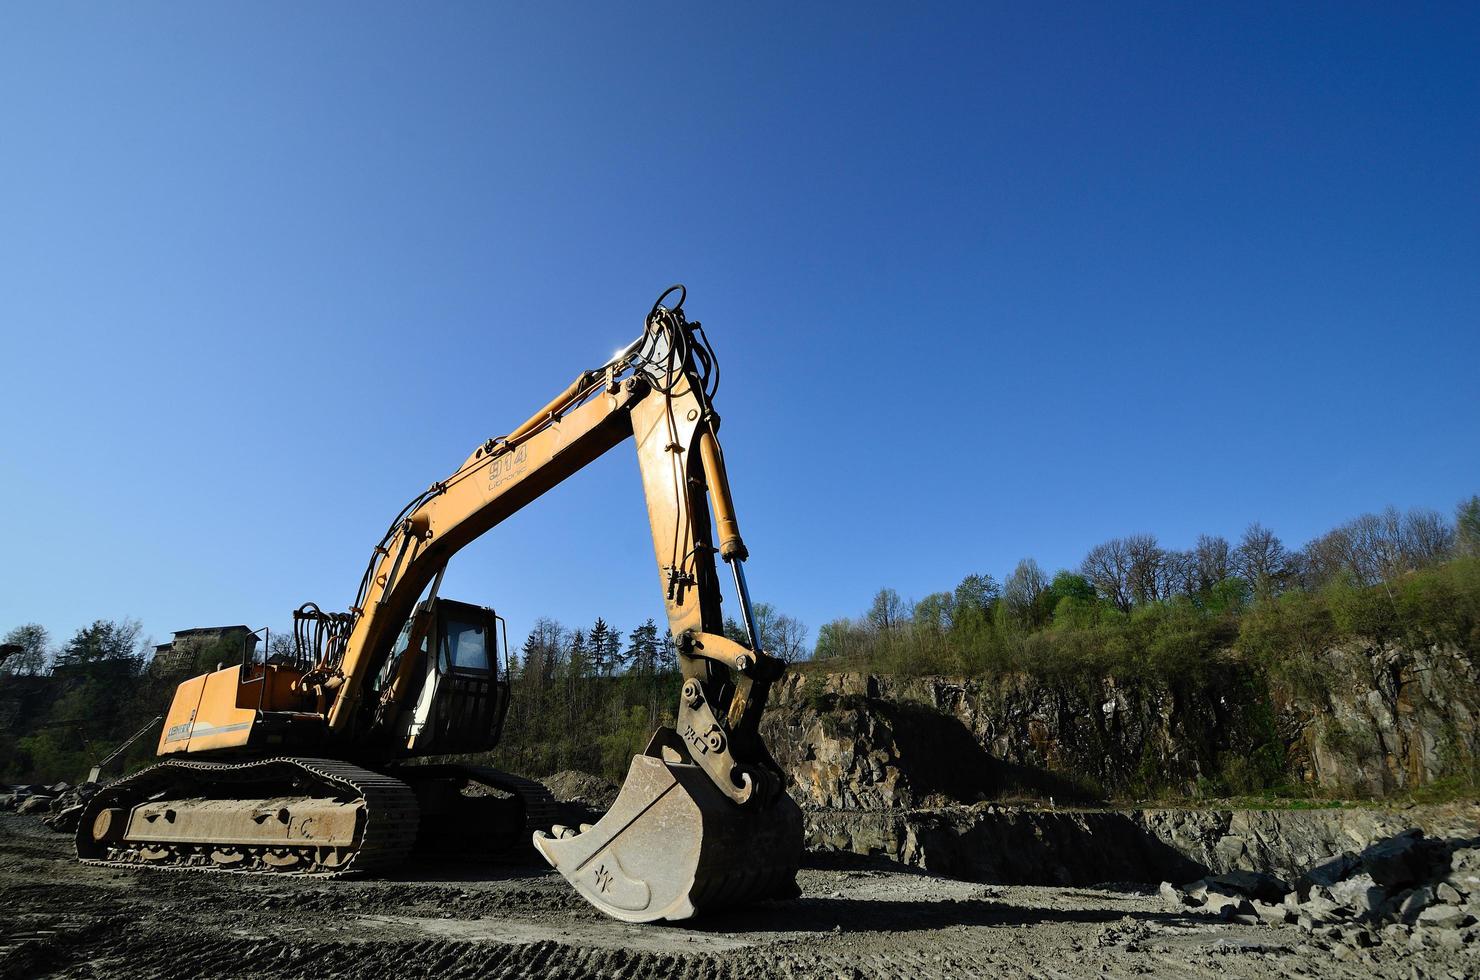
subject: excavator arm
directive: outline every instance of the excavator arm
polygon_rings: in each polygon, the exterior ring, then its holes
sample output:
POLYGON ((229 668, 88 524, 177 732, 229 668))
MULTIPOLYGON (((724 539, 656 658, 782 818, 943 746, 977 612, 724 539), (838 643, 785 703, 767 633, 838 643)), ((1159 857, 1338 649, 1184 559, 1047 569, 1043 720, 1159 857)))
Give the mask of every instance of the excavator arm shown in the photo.
POLYGON ((719 420, 710 403, 714 362, 698 324, 686 321, 681 306, 668 311, 659 302, 647 318, 643 334, 605 366, 581 373, 564 391, 511 433, 480 445, 455 472, 414 500, 377 546, 354 607, 347 639, 338 650, 332 646, 299 684, 325 701, 332 739, 352 744, 369 737, 376 718, 385 716, 366 694, 417 602, 455 553, 629 437, 634 440, 648 511, 659 581, 669 624, 678 646, 683 688, 676 731, 659 733, 656 749, 698 765, 727 797, 741 805, 758 792, 768 801, 781 790, 780 774, 758 735, 757 726, 770 684, 781 675, 783 663, 763 650, 755 633, 742 563, 749 556, 739 530, 717 433, 719 420), (731 566, 750 642, 748 648, 723 636, 716 554, 731 566))

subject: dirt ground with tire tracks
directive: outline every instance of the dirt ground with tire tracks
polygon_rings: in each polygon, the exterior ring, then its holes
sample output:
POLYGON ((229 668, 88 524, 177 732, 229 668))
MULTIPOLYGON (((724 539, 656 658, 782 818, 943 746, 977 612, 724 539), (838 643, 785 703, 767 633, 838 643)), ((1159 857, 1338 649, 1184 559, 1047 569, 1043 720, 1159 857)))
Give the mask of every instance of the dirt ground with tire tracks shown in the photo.
POLYGON ((1228 924, 1169 908, 1150 885, 1067 888, 989 886, 882 867, 809 866, 800 877, 804 897, 681 925, 637 926, 610 921, 589 908, 554 873, 535 864, 418 867, 393 879, 317 881, 198 872, 123 871, 79 866, 72 857, 70 841, 27 817, 0 813, 0 977, 333 977, 337 976, 617 978, 897 977, 915 980, 950 977, 1475 977, 1480 967, 1468 954, 1381 946, 1352 955, 1292 928, 1228 924))

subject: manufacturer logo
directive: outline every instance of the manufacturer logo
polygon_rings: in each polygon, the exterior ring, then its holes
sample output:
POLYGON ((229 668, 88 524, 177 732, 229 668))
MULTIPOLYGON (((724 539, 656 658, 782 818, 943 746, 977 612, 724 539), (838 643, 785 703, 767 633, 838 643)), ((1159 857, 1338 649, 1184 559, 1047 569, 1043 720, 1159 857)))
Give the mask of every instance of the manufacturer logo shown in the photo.
POLYGON ((493 458, 489 466, 489 489, 495 489, 512 478, 517 470, 521 469, 527 460, 528 454, 527 446, 521 445, 513 450, 493 458))
POLYGON ((686 726, 683 736, 694 748, 700 755, 707 755, 709 751, 709 747, 705 739, 694 730, 692 726, 686 726))

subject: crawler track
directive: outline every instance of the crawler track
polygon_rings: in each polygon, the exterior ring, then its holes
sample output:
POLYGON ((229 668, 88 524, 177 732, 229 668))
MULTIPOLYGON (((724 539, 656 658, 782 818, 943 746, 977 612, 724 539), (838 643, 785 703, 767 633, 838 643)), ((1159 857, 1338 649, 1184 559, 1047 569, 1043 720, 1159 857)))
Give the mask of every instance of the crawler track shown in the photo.
POLYGON ((336 875, 382 871, 405 861, 415 843, 418 821, 417 801, 411 789, 401 780, 341 761, 315 758, 285 757, 238 764, 169 760, 105 787, 90 800, 81 815, 76 840, 78 858, 87 864, 249 873, 336 875), (215 844, 128 840, 104 844, 91 839, 94 817, 108 807, 129 810, 143 801, 200 795, 234 796, 250 807, 264 787, 276 787, 292 783, 308 795, 346 797, 365 800, 354 846, 346 849, 284 843, 242 846, 246 859, 232 865, 220 865, 211 858, 215 844), (283 863, 288 856, 297 860, 289 865, 283 863))
POLYGON ((490 767, 457 766, 457 768, 475 780, 519 796, 523 801, 525 812, 525 824, 521 834, 525 841, 537 830, 547 830, 560 819, 561 807, 546 786, 538 781, 518 776, 490 767))

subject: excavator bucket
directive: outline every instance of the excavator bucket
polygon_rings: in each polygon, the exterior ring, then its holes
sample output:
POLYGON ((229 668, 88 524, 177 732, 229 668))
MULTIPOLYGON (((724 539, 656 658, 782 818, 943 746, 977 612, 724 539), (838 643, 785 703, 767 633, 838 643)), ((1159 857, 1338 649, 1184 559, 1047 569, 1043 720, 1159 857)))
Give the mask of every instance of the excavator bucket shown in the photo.
POLYGON ((557 826, 553 835, 536 832, 533 845, 595 907, 616 919, 632 922, 686 919, 712 909, 767 899, 797 897, 796 877, 802 846, 802 813, 784 792, 771 802, 738 805, 721 793, 698 766, 645 755, 635 757, 614 806, 594 825, 584 826, 580 832, 557 826))

